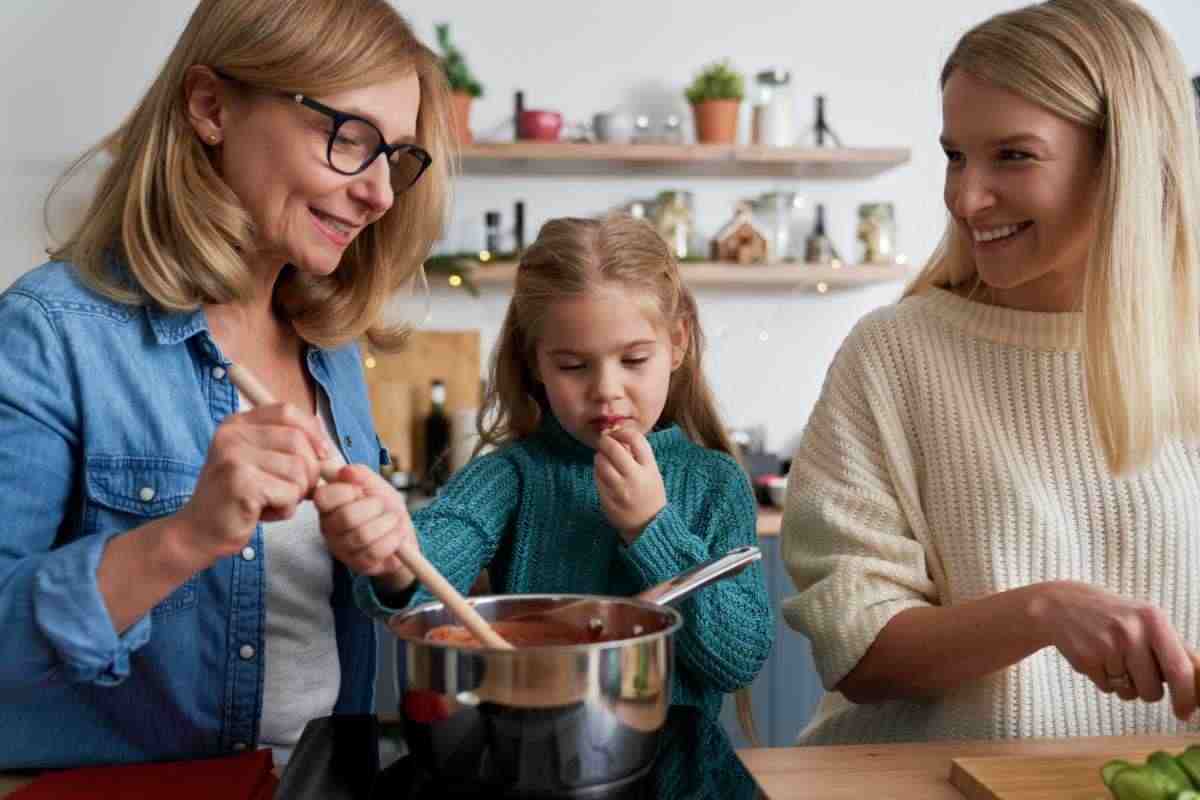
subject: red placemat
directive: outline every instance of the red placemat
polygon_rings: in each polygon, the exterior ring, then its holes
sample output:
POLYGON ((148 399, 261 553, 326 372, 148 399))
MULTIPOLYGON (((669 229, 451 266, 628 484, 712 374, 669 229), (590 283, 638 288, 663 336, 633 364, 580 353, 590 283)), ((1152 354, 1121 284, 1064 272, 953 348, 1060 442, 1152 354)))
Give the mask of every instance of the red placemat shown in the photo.
POLYGON ((269 748, 228 757, 187 761, 81 768, 42 774, 32 783, 10 795, 9 800, 157 800, 210 800, 218 797, 222 800, 271 800, 278 782, 272 772, 273 760, 269 748))

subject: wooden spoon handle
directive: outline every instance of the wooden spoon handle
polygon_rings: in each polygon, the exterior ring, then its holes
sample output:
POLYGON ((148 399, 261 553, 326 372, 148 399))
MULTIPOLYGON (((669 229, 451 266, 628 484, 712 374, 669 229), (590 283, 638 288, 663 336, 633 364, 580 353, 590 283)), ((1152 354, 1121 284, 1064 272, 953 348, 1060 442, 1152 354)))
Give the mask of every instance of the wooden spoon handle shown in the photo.
MULTIPOLYGON (((513 650, 513 646, 497 633, 491 626, 457 590, 424 556, 417 548, 402 547, 397 549, 396 554, 420 582, 485 646, 492 649, 513 650)), ((226 371, 232 383, 256 406, 270 405, 276 402, 272 394, 251 372, 237 364, 231 364, 226 371)), ((321 463, 321 474, 326 481, 333 482, 345 461, 335 448, 333 456, 321 463)))
MULTIPOLYGON (((227 369, 227 374, 233 384, 255 407, 271 405, 277 402, 268 388, 258 380, 256 376, 245 368, 237 364, 230 364, 227 369)), ((328 482, 334 482, 339 471, 346 463, 336 445, 331 450, 331 455, 320 463, 320 472, 322 479, 328 482)))

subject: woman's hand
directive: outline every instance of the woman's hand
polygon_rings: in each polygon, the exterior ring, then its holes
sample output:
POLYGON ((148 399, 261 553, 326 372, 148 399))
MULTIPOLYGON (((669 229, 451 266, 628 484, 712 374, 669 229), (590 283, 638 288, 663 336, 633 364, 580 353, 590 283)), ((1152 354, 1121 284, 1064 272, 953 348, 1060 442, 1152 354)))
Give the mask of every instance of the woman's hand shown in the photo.
POLYGON ((192 497, 174 517, 187 533, 180 543, 200 569, 241 550, 250 540, 259 521, 276 521, 292 517, 298 503, 309 495, 319 479, 319 462, 331 453, 333 447, 317 417, 285 402, 228 416, 216 429, 192 497))
POLYGON ((666 495, 661 475, 649 443, 641 433, 630 428, 618 428, 601 436, 594 461, 595 476, 601 506, 610 523, 616 528, 627 545, 632 544, 648 524, 666 505, 666 495))
POLYGON ((1087 676, 1105 693, 1115 693, 1124 700, 1159 701, 1163 696, 1165 683, 1169 689, 1175 714, 1181 721, 1190 718, 1197 708, 1196 669, 1191 652, 1161 610, 1146 603, 1129 599, 1086 583, 1067 581, 1045 583, 1032 607, 1036 624, 1043 629, 1048 641, 1058 649, 1075 670, 1087 676))
POLYGON ((361 464, 342 467, 335 482, 318 487, 312 496, 320 514, 321 531, 331 553, 356 573, 384 579, 389 590, 400 591, 413 582, 413 576, 396 553, 402 547, 420 550, 404 498, 381 476, 361 464))

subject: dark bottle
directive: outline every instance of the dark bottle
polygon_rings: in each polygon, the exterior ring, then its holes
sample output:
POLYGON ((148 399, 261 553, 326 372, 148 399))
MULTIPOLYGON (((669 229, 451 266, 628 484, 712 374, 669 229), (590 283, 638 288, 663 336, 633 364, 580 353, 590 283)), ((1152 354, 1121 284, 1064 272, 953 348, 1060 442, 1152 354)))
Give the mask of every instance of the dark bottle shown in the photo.
POLYGON ((424 423, 425 445, 425 462, 424 487, 429 494, 434 494, 449 478, 450 421, 445 409, 446 391, 442 380, 433 380, 431 388, 432 407, 424 423))
POLYGON ((514 205, 514 249, 519 256, 525 250, 525 209, 523 201, 516 201, 514 205))
POLYGON ((485 249, 493 258, 499 253, 501 248, 501 218, 500 211, 485 211, 485 249))

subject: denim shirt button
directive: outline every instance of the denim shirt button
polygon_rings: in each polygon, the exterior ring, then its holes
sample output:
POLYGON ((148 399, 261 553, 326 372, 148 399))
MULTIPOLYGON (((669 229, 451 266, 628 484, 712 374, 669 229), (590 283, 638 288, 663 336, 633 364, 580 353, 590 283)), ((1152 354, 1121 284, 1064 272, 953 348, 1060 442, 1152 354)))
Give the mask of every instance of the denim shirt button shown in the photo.
POLYGON ((212 369, 211 373, 214 379, 219 380, 223 380, 226 375, 226 371, 222 366, 217 366, 212 369))
POLYGON ((243 644, 240 649, 239 652, 240 657, 244 660, 249 660, 253 658, 255 654, 255 648, 248 644, 243 644))
POLYGON ((147 503, 153 500, 156 494, 155 489, 148 486, 140 489, 139 496, 142 501, 147 503))
POLYGON ((247 546, 241 552, 242 558, 246 561, 253 561, 256 556, 256 552, 253 547, 247 546))

